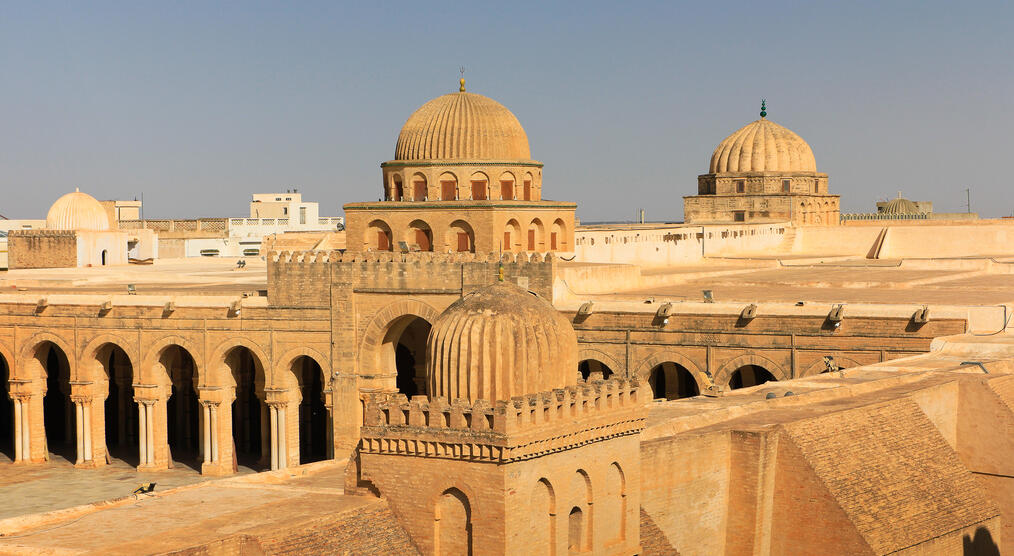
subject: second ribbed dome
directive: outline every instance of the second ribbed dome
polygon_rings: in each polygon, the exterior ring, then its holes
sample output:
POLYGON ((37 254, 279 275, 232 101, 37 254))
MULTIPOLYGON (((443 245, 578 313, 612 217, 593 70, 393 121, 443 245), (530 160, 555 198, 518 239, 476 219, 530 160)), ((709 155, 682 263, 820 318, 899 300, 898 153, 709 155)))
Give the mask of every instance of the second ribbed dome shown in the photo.
POLYGON ((710 173, 750 172, 772 171, 777 172, 816 172, 816 163, 811 147, 798 135, 792 131, 767 119, 763 118, 750 123, 733 133, 720 143, 713 153, 710 165, 710 173))
POLYGON ((577 366, 577 343, 576 334, 570 322, 549 303, 535 295, 508 282, 498 282, 466 295, 448 307, 434 322, 427 343, 427 374, 429 378, 429 396, 451 400, 458 399, 498 401, 576 384, 577 366))
POLYGON ((437 97, 423 105, 409 117, 399 134, 394 159, 399 161, 418 160, 452 160, 475 161, 489 160, 506 161, 529 161, 531 157, 527 135, 517 118, 503 105, 483 95, 465 92, 458 92, 437 97))
POLYGON ((47 228, 53 230, 76 230, 105 231, 111 228, 109 216, 99 201, 90 195, 77 190, 60 197, 51 207, 47 215, 47 228))

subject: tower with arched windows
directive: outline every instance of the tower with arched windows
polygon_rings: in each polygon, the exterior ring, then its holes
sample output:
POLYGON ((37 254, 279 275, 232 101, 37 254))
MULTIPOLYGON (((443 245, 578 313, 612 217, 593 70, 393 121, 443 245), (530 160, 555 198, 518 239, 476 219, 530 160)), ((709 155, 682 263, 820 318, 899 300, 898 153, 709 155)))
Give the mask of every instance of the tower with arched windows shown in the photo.
POLYGON ((345 204, 348 249, 352 251, 417 251, 490 253, 501 252, 572 252, 576 204, 544 200, 542 188, 542 162, 532 159, 526 133, 517 118, 503 105, 483 95, 466 92, 463 78, 459 91, 438 97, 426 103, 408 118, 398 137, 394 159, 381 164, 383 180, 383 196, 376 202, 345 204))

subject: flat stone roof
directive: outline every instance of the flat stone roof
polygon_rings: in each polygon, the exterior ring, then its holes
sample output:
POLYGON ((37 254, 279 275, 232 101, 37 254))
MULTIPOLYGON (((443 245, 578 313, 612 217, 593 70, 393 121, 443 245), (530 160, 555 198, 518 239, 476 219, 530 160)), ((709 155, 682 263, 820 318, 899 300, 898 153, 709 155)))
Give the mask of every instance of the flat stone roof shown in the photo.
POLYGON ((126 293, 128 284, 134 284, 138 295, 235 295, 267 289, 266 262, 259 258, 245 258, 246 264, 244 268, 237 268, 238 258, 215 257, 201 258, 195 257, 182 259, 156 259, 152 265, 120 265, 101 267, 42 269, 23 269, 0 272, 0 293, 36 292, 45 293, 91 294, 126 293))

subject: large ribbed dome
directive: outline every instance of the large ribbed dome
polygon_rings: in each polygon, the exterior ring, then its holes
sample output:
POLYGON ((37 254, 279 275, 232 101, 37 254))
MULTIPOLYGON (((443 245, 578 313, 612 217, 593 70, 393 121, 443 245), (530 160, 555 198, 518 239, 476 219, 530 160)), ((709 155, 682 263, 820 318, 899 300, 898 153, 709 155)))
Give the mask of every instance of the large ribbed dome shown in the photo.
POLYGON ((578 360, 576 334, 571 324, 551 304, 531 293, 507 282, 498 282, 466 295, 447 308, 434 322, 427 343, 427 374, 429 378, 429 396, 448 400, 459 399, 496 401, 576 384, 578 360))
POLYGON ((815 158, 809 145, 796 133, 771 121, 762 118, 748 124, 735 132, 719 144, 712 156, 710 166, 710 173, 759 172, 763 171, 784 172, 816 172, 815 158))
POLYGON ((111 229, 110 222, 106 211, 96 199, 89 195, 76 190, 61 197, 54 203, 47 214, 46 228, 56 230, 81 230, 104 231, 111 229))
POLYGON ((488 97, 464 91, 441 96, 426 103, 410 116, 400 132, 395 151, 395 160, 456 160, 479 161, 486 160, 509 161, 529 161, 531 157, 527 136, 518 119, 504 106, 488 97))

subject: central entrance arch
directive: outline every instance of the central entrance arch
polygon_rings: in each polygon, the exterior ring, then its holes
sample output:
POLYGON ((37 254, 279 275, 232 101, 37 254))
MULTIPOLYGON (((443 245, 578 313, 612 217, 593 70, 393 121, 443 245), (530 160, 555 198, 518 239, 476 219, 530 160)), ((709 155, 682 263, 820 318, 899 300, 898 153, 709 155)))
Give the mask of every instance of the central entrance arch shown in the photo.
POLYGON ((430 322, 421 317, 413 315, 404 315, 391 323, 384 337, 382 355, 384 359, 383 368, 396 370, 396 387, 398 392, 410 396, 427 394, 426 357, 426 343, 431 327, 430 322))

